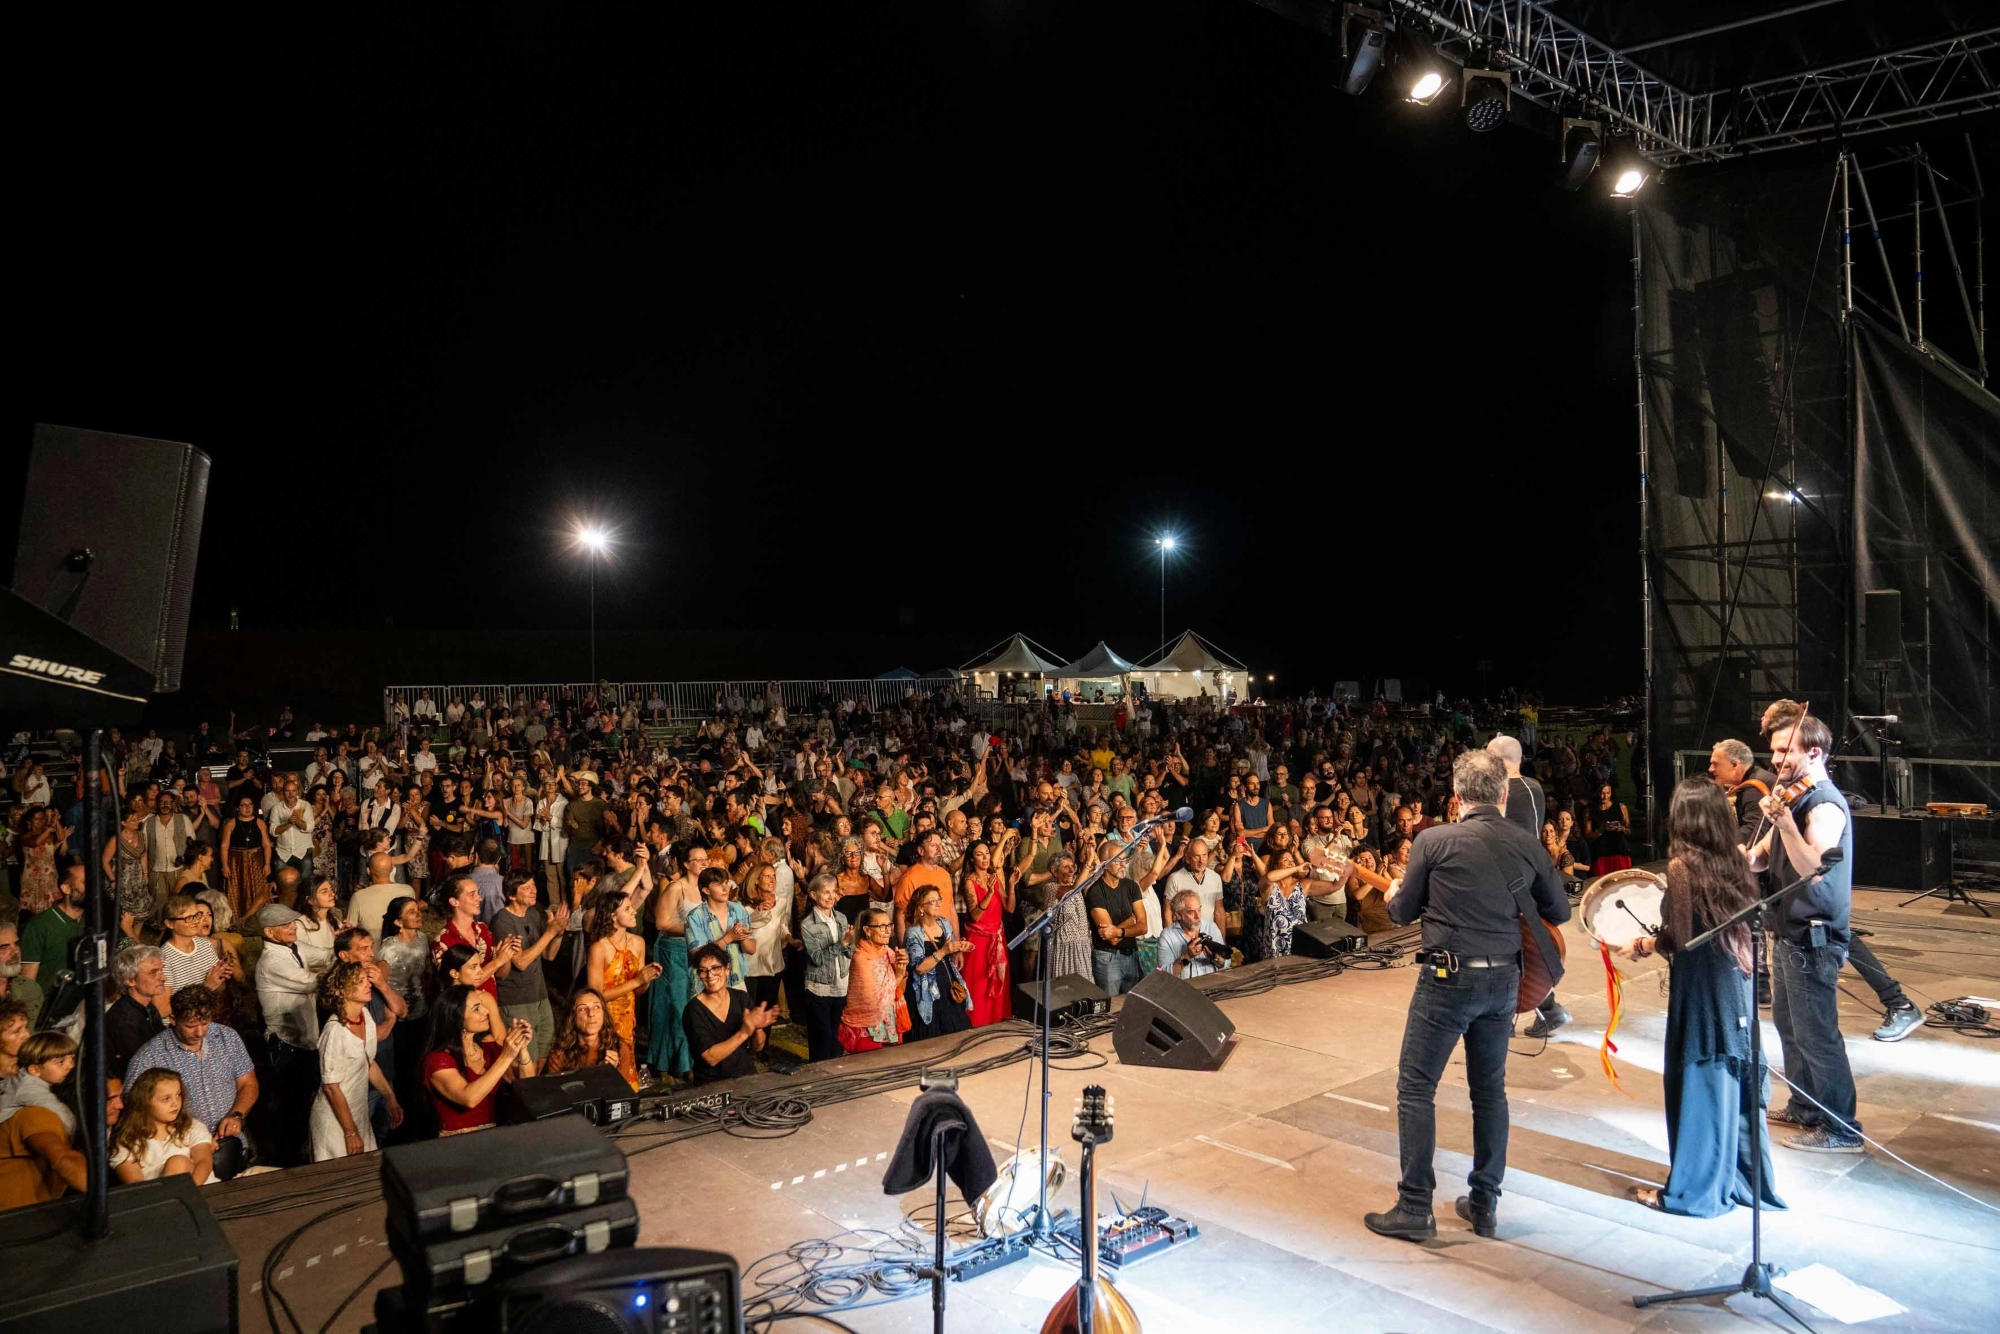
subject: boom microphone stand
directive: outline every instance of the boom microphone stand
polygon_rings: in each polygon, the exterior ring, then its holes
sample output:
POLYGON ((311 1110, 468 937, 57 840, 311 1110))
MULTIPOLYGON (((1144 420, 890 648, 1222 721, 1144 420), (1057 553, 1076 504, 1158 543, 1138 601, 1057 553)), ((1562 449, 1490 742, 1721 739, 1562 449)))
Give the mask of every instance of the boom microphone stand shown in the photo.
MULTIPOLYGON (((1754 1082, 1754 1090, 1749 1100, 1757 1123, 1752 1152, 1752 1257, 1740 1280, 1732 1284, 1653 1295, 1634 1295, 1633 1305, 1641 1309, 1664 1303, 1746 1293, 1771 1301, 1811 1334, 1814 1327, 1773 1287, 1771 1279, 1784 1272, 1761 1258, 1761 1225, 1764 1149, 1755 1139, 1765 1133, 1761 1036, 1761 1021, 1755 1012, 1754 995, 1750 1028, 1752 1061, 1743 1078, 1754 1082)), ((1684 948, 1692 950, 1720 935, 1723 931, 1772 907, 1828 872, 1843 859, 1842 849, 1836 846, 1825 851, 1819 864, 1790 884, 1749 905, 1687 943, 1684 948)), ((1763 931, 1752 928, 1754 962, 1757 968, 1763 967, 1763 931)))
POLYGON ((1064 905, 1100 880, 1111 861, 1124 858, 1161 824, 1192 822, 1193 809, 1185 806, 1165 815, 1137 822, 1132 839, 1112 857, 1101 859, 1096 866, 1007 944, 1010 954, 1039 933, 1038 962, 1041 978, 1039 1050, 1041 1101, 1039 1141, 1038 1198, 1034 1234, 1037 1240, 1047 1240, 1052 1234, 1052 1219, 1047 1206, 1047 1187, 1049 1140, 1049 1058, 1051 1035, 1053 933, 1056 916, 1064 905))

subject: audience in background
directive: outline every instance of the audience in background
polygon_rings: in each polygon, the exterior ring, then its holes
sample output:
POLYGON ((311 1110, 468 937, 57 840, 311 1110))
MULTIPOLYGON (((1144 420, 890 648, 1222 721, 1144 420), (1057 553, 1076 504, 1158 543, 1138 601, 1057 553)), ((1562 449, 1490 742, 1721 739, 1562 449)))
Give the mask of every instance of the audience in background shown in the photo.
MULTIPOLYGON (((1157 968, 1185 978, 1285 952, 1308 917, 1387 930, 1384 895, 1353 869, 1395 877, 1418 830, 1448 817, 1450 760, 1492 728, 1529 717, 1463 706, 1391 710, 1309 698, 1224 708, 1212 700, 1142 701, 1086 718, 1078 701, 978 702, 920 681, 899 700, 724 693, 710 718, 676 720, 617 695, 418 700, 383 727, 312 728, 310 763, 274 773, 267 748, 285 728, 115 740, 105 786, 118 812, 104 863, 121 918, 106 1020, 108 1069, 132 1092, 115 1135, 117 1177, 230 1179, 255 1161, 282 1166, 493 1125, 501 1082, 606 1063, 637 1086, 742 1078, 780 1054, 816 1061, 1009 1020, 1017 984, 1051 972, 1088 978, 1114 997, 1157 968), (1093 888, 1066 901, 1047 940, 1011 957, 1005 944, 1055 898, 1094 874, 1093 888), (1128 850, 1139 820, 1194 805, 1193 825, 1160 824, 1128 850)), ((74 1083, 75 1041, 32 1027, 83 926, 82 798, 73 767, 54 752, 7 770, 6 894, 0 887, 0 1200, 27 1203, 82 1184, 73 1120, 53 1084, 74 1083)), ((1543 713, 1521 759, 1549 797, 1544 847, 1568 876, 1633 855, 1623 750, 1606 727, 1565 728, 1543 713)))

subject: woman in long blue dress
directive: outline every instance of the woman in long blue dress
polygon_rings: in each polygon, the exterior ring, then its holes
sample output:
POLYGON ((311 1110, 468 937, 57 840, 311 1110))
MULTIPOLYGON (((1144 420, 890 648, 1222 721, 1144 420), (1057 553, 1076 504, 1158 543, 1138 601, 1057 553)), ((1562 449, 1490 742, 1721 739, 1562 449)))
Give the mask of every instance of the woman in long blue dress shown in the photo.
POLYGON ((1671 1169, 1664 1189, 1634 1188, 1632 1196, 1649 1207, 1692 1217, 1714 1217, 1751 1202, 1751 1174, 1760 1169, 1765 1207, 1784 1209, 1774 1190, 1763 1107, 1768 1094, 1768 1070, 1751 1070, 1750 1024, 1757 1022, 1752 989, 1752 940, 1744 922, 1693 950, 1684 944, 1754 900, 1754 882, 1736 842, 1736 824, 1724 793, 1703 776, 1684 780, 1674 791, 1669 817, 1669 861, 1663 919, 1657 936, 1639 938, 1623 952, 1636 959, 1656 952, 1669 959, 1669 1004, 1663 1077, 1671 1169))

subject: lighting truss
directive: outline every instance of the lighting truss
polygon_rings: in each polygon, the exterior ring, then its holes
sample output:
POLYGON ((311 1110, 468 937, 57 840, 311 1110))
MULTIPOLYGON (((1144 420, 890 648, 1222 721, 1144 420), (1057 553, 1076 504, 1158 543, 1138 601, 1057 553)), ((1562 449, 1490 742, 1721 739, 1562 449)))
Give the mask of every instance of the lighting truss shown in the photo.
MULTIPOLYGON (((1455 63, 1512 71, 1514 95, 1561 114, 1601 116, 1611 129, 1632 133, 1642 155, 1662 166, 1720 160, 1842 137, 1846 138, 2000 108, 2000 27, 1709 93, 1686 92, 1545 8, 1546 0, 1381 0, 1389 7, 1429 28, 1439 55, 1455 63)), ((1255 0, 1260 6, 1323 32, 1336 32, 1339 10, 1318 0, 1255 0)))

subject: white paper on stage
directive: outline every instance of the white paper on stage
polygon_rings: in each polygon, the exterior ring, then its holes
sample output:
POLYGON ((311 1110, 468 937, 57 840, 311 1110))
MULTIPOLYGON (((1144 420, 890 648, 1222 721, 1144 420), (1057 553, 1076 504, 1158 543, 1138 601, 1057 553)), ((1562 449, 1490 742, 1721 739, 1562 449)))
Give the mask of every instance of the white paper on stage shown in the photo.
POLYGON ((1773 1285, 1788 1294, 1808 1302, 1844 1323, 1852 1324, 1903 1313, 1908 1309, 1879 1291, 1857 1284, 1825 1265, 1816 1263, 1806 1268, 1774 1279, 1773 1285))

